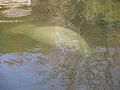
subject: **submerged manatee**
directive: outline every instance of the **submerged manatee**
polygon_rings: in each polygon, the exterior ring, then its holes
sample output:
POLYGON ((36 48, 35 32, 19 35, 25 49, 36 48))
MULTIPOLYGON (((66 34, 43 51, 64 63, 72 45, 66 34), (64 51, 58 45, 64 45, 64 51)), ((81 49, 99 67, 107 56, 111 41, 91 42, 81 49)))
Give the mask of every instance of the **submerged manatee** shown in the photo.
POLYGON ((15 27, 11 29, 10 28, 10 32, 14 33, 15 34, 19 34, 24 35, 30 37, 35 40, 39 42, 40 42, 41 46, 44 46, 52 48, 58 46, 58 47, 61 46, 61 47, 74 48, 79 49, 82 53, 89 52, 89 48, 87 44, 81 36, 73 31, 69 29, 63 28, 65 27, 53 26, 43 26, 39 27, 32 25, 21 25, 16 27, 15 27))

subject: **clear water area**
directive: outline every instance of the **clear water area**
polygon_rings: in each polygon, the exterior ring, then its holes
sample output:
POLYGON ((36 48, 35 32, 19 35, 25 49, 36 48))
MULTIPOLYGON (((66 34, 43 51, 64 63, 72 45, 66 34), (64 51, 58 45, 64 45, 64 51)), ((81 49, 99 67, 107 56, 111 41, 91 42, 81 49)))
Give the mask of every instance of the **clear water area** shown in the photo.
POLYGON ((28 5, 16 4, 11 6, 10 1, 8 4, 0 6, 1 13, 0 20, 0 90, 119 90, 120 86, 120 29, 120 25, 119 18, 114 20, 106 19, 102 18, 102 15, 94 16, 92 20, 87 20, 87 14, 84 14, 86 9, 85 9, 87 2, 79 2, 78 6, 74 1, 53 1, 46 0, 46 1, 41 0, 39 1, 32 1, 32 3, 28 5), (69 7, 73 7, 70 10, 69 7))

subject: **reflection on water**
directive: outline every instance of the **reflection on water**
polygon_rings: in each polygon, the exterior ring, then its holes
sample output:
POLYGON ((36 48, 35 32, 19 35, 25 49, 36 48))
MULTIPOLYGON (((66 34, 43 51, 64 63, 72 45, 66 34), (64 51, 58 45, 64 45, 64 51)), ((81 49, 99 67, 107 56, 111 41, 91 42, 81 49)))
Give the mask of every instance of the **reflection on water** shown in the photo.
POLYGON ((32 9, 31 8, 25 9, 13 8, 14 9, 9 9, 2 12, 3 15, 7 17, 15 17, 13 18, 18 17, 26 16, 30 14, 32 9))
MULTIPOLYGON (((19 17, 20 18, 21 17, 30 15, 32 11, 31 2, 30 0, 1 0, 0 3, 0 9, 1 7, 0 16, 3 18, 18 18, 19 17)), ((4 20, 1 20, 1 22, 13 22, 13 19, 12 21, 10 20, 11 21, 6 20, 8 21, 4 20)))
POLYGON ((90 2, 82 0, 53 0, 55 1, 47 0, 0 0, 0 90, 119 90, 120 86, 120 39, 120 31, 119 12, 115 12, 119 9, 118 8, 120 2, 117 0, 110 0, 108 4, 107 1, 103 2, 98 0, 94 0, 90 2), (107 5, 109 7, 103 7, 107 5), (112 9, 110 8, 113 4, 112 9))

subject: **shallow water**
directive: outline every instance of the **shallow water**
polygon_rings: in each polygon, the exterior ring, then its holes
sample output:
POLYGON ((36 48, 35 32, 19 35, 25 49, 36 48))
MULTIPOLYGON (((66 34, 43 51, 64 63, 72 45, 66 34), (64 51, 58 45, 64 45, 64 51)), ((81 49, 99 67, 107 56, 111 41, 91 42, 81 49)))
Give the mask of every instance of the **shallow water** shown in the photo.
POLYGON ((106 5, 113 5, 113 10, 110 6, 107 8, 103 9, 107 2, 102 2, 95 0, 92 3, 88 1, 80 0, 60 0, 62 1, 56 0, 53 1, 49 0, 33 0, 27 3, 25 2, 9 2, 9 0, 5 0, 8 2, 1 0, 0 3, 0 90, 119 90, 120 86, 120 29, 119 12, 115 12, 119 9, 118 8, 120 2, 116 0, 112 1, 106 5), (97 7, 94 5, 100 5, 97 7))

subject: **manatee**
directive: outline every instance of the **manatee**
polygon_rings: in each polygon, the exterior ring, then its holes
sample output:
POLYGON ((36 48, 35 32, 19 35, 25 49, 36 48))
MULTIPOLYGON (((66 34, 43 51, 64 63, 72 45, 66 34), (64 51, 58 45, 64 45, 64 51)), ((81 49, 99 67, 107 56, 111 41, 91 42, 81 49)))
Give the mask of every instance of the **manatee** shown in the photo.
POLYGON ((88 54, 89 50, 90 52, 88 44, 85 41, 80 35, 73 31, 69 29, 63 27, 57 26, 38 26, 40 27, 30 24, 26 24, 28 25, 20 25, 11 29, 9 29, 10 32, 14 34, 23 35, 27 36, 33 39, 41 44, 41 46, 46 46, 47 50, 49 46, 49 48, 60 47, 73 48, 73 50, 76 49, 81 50, 79 51, 83 53, 87 52, 88 54))

